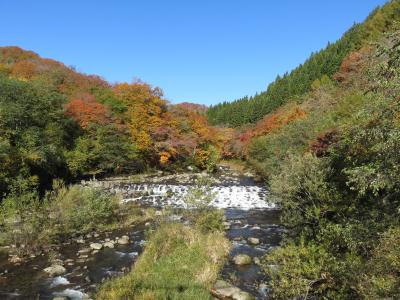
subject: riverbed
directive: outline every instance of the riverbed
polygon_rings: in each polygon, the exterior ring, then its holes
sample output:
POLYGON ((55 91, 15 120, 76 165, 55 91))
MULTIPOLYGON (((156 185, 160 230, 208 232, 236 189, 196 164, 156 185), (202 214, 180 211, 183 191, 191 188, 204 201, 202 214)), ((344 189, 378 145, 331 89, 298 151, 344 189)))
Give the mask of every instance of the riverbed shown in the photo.
MULTIPOLYGON (((77 238, 61 245, 55 253, 41 255, 18 265, 9 262, 4 258, 0 260, 0 299, 52 299, 57 296, 65 296, 71 299, 82 299, 94 291, 101 281, 113 276, 120 276, 129 271, 145 245, 145 232, 152 224, 144 224, 130 228, 109 232, 92 234, 77 238), (98 251, 89 249, 90 243, 97 242, 103 243, 108 240, 116 241, 123 235, 129 236, 129 243, 122 245, 115 243, 115 248, 105 248, 98 251), (50 277, 42 270, 50 265, 49 259, 58 259, 62 262, 66 270, 65 274, 50 277)), ((269 196, 268 191, 264 185, 254 180, 252 174, 240 174, 226 169, 218 174, 209 176, 212 180, 209 188, 215 196, 211 205, 226 212, 226 235, 231 240, 233 247, 228 261, 221 272, 221 278, 260 299, 267 299, 267 290, 263 283, 267 280, 259 265, 259 258, 278 245, 284 228, 279 224, 279 211, 269 196), (252 257, 254 263, 242 266, 235 265, 231 259, 238 254, 246 254, 252 257), (259 240, 256 244, 248 242, 252 238, 259 240)), ((121 194, 123 202, 136 202, 141 205, 154 207, 160 211, 167 206, 179 209, 185 209, 184 197, 199 176, 207 176, 204 174, 189 174, 147 176, 136 178, 127 177, 96 181, 82 182, 81 185, 100 187, 121 194)), ((183 221, 178 214, 173 220, 183 221)))

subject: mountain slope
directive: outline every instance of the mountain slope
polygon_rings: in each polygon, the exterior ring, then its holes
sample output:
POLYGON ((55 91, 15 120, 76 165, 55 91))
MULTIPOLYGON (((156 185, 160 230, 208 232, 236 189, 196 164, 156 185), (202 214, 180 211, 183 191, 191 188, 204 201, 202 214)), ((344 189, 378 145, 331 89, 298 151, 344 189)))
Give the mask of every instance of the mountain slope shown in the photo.
POLYGON ((285 73, 282 77, 278 76, 275 81, 268 86, 267 90, 252 97, 246 97, 230 102, 226 102, 210 107, 207 113, 210 123, 214 125, 224 125, 235 127, 249 123, 253 123, 259 120, 264 116, 283 104, 289 101, 295 101, 297 97, 302 95, 310 90, 314 81, 321 78, 325 75, 330 77, 337 72, 343 59, 351 52, 359 49, 370 42, 375 41, 396 22, 400 20, 400 5, 399 1, 395 0, 389 2, 381 8, 377 8, 363 23, 355 25, 343 35, 343 37, 334 43, 329 45, 324 49, 312 54, 305 62, 289 73, 285 73))

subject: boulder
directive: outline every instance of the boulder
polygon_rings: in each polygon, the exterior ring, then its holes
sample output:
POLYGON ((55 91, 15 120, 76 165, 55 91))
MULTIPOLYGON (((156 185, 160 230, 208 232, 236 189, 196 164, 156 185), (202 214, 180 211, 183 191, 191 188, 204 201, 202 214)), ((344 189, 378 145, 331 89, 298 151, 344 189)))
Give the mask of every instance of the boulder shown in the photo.
POLYGON ((63 266, 59 265, 53 265, 44 269, 44 272, 48 273, 51 277, 63 275, 66 271, 66 270, 63 266))
POLYGON ((249 255, 243 254, 237 254, 233 259, 234 263, 237 265, 247 265, 252 263, 252 259, 249 255))

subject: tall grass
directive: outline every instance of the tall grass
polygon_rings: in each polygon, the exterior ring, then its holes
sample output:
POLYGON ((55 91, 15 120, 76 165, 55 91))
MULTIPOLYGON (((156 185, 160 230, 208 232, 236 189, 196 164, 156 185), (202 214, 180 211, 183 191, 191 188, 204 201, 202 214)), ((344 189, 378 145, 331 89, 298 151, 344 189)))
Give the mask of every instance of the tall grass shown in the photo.
POLYGON ((151 237, 147 244, 143 253, 139 258, 131 272, 124 277, 113 279, 102 285, 97 295, 96 299, 183 299, 212 299, 208 291, 217 278, 219 271, 223 265, 231 245, 222 232, 214 232, 204 233, 198 229, 193 228, 180 224, 162 224, 151 237))

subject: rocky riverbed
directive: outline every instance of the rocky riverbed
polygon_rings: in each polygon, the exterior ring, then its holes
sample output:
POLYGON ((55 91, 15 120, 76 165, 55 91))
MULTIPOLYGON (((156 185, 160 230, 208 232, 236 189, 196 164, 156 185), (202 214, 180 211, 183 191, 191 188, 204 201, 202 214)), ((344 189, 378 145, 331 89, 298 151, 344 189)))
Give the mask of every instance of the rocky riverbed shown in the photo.
MULTIPOLYGON (((98 233, 94 232, 84 236, 77 237, 59 246, 55 251, 37 256, 24 263, 11 261, 0 257, 0 299, 7 299, 74 299, 85 299, 105 279, 114 276, 119 276, 128 271, 142 250, 144 244, 145 230, 153 224, 144 224, 131 228, 112 232, 98 233)), ((266 279, 259 265, 261 257, 279 244, 283 230, 279 223, 279 211, 269 198, 268 191, 263 185, 256 182, 251 174, 240 174, 224 169, 221 174, 211 177, 212 182, 210 188, 215 196, 212 206, 225 210, 226 218, 225 226, 227 236, 232 242, 233 246, 229 260, 221 272, 221 279, 213 290, 216 296, 223 298, 223 293, 233 293, 227 297, 245 299, 243 295, 251 295, 258 299, 267 299, 267 290, 264 283, 266 279)), ((157 207, 159 215, 164 207, 186 208, 182 199, 198 177, 208 175, 188 173, 188 174, 127 177, 98 181, 85 181, 81 185, 99 187, 121 194, 123 202, 134 201, 142 205, 157 207)), ((172 216, 174 220, 181 220, 180 216, 172 216)))

